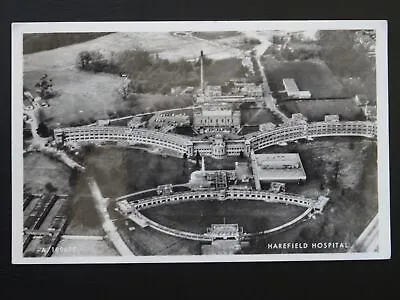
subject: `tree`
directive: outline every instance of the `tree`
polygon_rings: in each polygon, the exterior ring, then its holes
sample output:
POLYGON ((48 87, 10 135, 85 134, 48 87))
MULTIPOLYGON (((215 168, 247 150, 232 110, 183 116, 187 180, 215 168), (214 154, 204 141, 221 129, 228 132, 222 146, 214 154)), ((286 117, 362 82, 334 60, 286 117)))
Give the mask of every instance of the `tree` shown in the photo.
POLYGON ((71 172, 69 179, 69 183, 71 187, 74 187, 76 185, 78 178, 78 174, 79 172, 77 168, 75 167, 74 167, 71 172))
POLYGON ((48 192, 52 193, 58 190, 57 189, 57 188, 53 186, 54 185, 50 182, 49 182, 45 184, 45 188, 48 192))
POLYGON ((334 171, 334 183, 336 187, 337 184, 337 180, 340 164, 340 162, 338 161, 336 161, 334 171))
POLYGON ((199 153, 199 151, 197 151, 196 156, 196 167, 199 168, 200 166, 200 161, 201 157, 199 153))
POLYGON ((42 137, 49 137, 51 135, 51 131, 48 127, 44 122, 40 122, 42 123, 39 123, 37 130, 38 135, 42 137))
POLYGON ((38 91, 39 96, 44 99, 49 99, 55 96, 57 93, 53 88, 53 80, 46 74, 45 74, 40 78, 39 82, 37 82, 34 86, 39 88, 38 91))

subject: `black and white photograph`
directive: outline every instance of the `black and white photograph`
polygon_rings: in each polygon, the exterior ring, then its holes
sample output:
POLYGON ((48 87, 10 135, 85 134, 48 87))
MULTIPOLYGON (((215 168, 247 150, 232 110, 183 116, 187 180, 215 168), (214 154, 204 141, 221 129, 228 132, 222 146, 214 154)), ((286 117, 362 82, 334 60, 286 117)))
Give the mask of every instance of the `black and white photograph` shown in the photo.
POLYGON ((387 70, 387 25, 385 21, 234 21, 228 22, 119 22, 75 23, 14 23, 12 29, 12 152, 13 188, 12 207, 13 263, 97 263, 339 260, 390 259, 390 220, 387 70))

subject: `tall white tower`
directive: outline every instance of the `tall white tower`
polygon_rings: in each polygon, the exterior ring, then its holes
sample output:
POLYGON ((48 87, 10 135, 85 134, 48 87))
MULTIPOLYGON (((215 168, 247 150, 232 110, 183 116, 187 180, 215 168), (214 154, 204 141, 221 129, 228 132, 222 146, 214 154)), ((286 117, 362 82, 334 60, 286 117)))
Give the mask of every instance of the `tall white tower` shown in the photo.
POLYGON ((201 171, 204 172, 205 172, 205 163, 204 156, 202 156, 202 160, 201 171))

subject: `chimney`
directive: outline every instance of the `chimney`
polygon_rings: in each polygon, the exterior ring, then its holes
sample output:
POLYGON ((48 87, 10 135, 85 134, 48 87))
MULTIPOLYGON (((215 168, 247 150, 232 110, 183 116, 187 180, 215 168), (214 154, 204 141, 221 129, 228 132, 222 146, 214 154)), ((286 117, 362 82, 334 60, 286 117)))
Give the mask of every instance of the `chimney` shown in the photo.
POLYGON ((201 79, 200 86, 201 91, 204 95, 204 81, 203 64, 203 50, 201 50, 200 57, 200 73, 201 71, 200 78, 201 76, 200 81, 201 79))

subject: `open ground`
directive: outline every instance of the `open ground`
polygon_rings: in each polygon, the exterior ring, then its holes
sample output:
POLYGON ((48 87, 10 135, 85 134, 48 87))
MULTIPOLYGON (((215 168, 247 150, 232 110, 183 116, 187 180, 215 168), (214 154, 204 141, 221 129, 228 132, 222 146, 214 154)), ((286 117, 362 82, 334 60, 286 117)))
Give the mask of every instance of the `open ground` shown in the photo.
POLYGON ((68 194, 70 191, 69 181, 70 169, 62 163, 41 153, 32 152, 25 154, 23 161, 24 163, 24 188, 32 193, 40 193, 46 191, 45 186, 49 183, 55 188, 57 189, 57 193, 64 194, 68 194))
POLYGON ((323 121, 325 116, 334 114, 339 116, 340 120, 364 120, 365 118, 361 109, 353 98, 344 98, 342 99, 316 100, 306 100, 286 101, 282 102, 278 105, 281 110, 289 117, 295 113, 300 113, 307 117, 309 121, 323 121))
POLYGON ((264 65, 266 74, 271 90, 276 92, 283 91, 284 87, 282 81, 283 78, 293 78, 296 82, 300 90, 309 90, 313 98, 340 97, 346 96, 343 93, 343 88, 339 81, 334 76, 331 71, 326 65, 325 63, 319 60, 293 61, 278 61, 270 56, 264 56, 262 62, 264 65))
POLYGON ((244 227, 244 232, 256 232, 275 227, 284 224, 302 213, 305 208, 280 204, 274 204, 257 201, 235 200, 228 200, 223 202, 215 201, 203 201, 180 203, 146 209, 141 212, 148 217, 164 225, 182 230, 199 233, 205 233, 207 228, 212 224, 217 223, 236 223, 244 227))
POLYGON ((225 37, 217 41, 209 41, 194 37, 189 34, 181 35, 166 32, 152 33, 135 32, 137 33, 112 33, 93 40, 45 51, 24 55, 24 86, 35 94, 35 85, 43 74, 48 74, 54 83, 54 89, 58 92, 57 96, 49 101, 50 107, 45 109, 46 123, 51 127, 55 127, 89 123, 93 120, 119 116, 123 116, 163 108, 174 108, 183 106, 189 103, 188 97, 177 97, 171 101, 171 97, 160 95, 140 95, 123 101, 118 89, 124 84, 124 79, 116 75, 101 73, 90 73, 81 71, 76 68, 77 55, 82 51, 99 51, 107 57, 127 50, 140 49, 156 53, 161 57, 174 61, 181 59, 197 59, 201 48, 209 58, 213 59, 213 63, 205 68, 205 74, 210 84, 221 84, 233 77, 239 77, 244 75, 240 59, 243 52, 233 47, 242 37, 236 36, 225 37))
POLYGON ((85 163, 88 172, 93 174, 100 187, 102 192, 105 197, 116 197, 138 191, 156 187, 161 184, 165 184, 169 183, 176 184, 188 182, 190 173, 194 167, 192 163, 186 162, 181 158, 151 154, 143 150, 131 149, 114 146, 94 147, 92 152, 87 155, 85 163))

